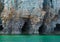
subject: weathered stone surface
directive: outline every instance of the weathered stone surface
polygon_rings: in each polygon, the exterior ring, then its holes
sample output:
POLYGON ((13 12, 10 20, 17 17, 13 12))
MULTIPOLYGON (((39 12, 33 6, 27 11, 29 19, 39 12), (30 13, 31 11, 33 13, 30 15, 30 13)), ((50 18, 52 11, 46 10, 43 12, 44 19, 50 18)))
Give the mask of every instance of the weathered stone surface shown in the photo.
MULTIPOLYGON (((4 5, 4 9, 3 12, 1 13, 2 24, 4 28, 3 31, 0 32, 0 34, 22 34, 23 33, 23 34, 39 34, 39 31, 38 30, 39 30, 39 28, 42 25, 44 26, 40 28, 44 28, 43 33, 42 34, 49 34, 54 31, 54 29, 56 27, 56 25, 58 23, 60 24, 59 20, 60 21, 59 13, 58 12, 59 12, 59 7, 57 6, 58 3, 57 4, 53 2, 54 0, 49 0, 47 1, 47 0, 43 0, 41 1, 41 0, 21 0, 21 1, 17 0, 17 3, 16 0, 15 1, 13 0, 13 1, 11 0, 10 1, 6 0, 4 1, 5 5, 4 5), (57 11, 56 11, 56 6, 58 7, 57 11), (46 9, 44 10, 44 8, 46 9), (24 30, 23 32, 22 30, 24 30), (8 3, 5 3, 8 2, 8 3), (19 3, 21 3, 19 4, 19 3), (44 3, 46 3, 44 4, 44 3), (56 4, 56 6, 55 5, 56 4), (8 6, 8 5, 10 5, 8 6), (42 7, 42 6, 44 6, 42 7), (25 24, 26 24, 26 25, 25 24), (43 25, 44 24, 44 25, 43 25), (24 28, 24 29, 23 29, 24 28)), ((56 2, 56 1, 55 2, 56 2)))

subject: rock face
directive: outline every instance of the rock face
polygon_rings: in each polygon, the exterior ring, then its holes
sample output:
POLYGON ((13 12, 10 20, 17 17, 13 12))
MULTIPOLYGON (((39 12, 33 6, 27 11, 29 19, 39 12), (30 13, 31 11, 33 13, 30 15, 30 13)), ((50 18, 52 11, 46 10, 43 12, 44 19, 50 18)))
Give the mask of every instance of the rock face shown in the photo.
POLYGON ((60 20, 59 17, 60 19, 59 13, 60 15, 60 10, 57 10, 57 13, 55 10, 57 9, 55 8, 57 5, 55 7, 54 3, 55 4, 53 1, 57 2, 54 0, 41 0, 43 1, 37 0, 22 0, 18 1, 20 0, 15 1, 17 0, 13 0, 7 1, 9 0, 4 0, 4 4, 5 3, 3 12, 1 14, 2 24, 4 28, 0 33, 1 34, 49 34, 54 31, 54 27, 55 28, 57 23, 60 23, 59 20, 60 20), (7 2, 7 3, 6 4, 6 2, 7 2), (20 3, 20 4, 19 5, 19 3, 20 3))
POLYGON ((1 30, 0 31, 4 30, 3 29, 2 25, 1 14, 4 8, 4 3, 1 2, 1 0, 0 1, 0 28, 1 30))

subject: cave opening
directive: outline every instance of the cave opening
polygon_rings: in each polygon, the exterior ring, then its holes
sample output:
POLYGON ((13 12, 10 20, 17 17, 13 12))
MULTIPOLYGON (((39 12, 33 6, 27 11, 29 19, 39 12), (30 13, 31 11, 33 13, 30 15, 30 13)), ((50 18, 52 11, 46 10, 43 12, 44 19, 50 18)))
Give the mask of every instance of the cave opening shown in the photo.
POLYGON ((22 34, 29 34, 29 20, 25 21, 25 22, 21 30, 22 34))
POLYGON ((54 30, 55 31, 60 31, 60 24, 56 24, 56 26, 54 30))
POLYGON ((1 24, 0 26, 0 31, 4 30, 3 29, 3 26, 1 24))
POLYGON ((43 34, 45 29, 44 25, 45 26, 43 23, 39 28, 38 32, 39 30, 39 34, 43 34))

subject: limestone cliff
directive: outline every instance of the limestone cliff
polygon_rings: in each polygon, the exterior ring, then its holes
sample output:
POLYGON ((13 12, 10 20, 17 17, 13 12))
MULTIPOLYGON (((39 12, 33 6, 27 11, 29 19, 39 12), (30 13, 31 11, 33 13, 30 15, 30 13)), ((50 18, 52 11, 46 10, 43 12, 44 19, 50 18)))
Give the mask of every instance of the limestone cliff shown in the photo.
MULTIPOLYGON (((0 33, 1 34, 40 34, 38 33, 42 31, 42 35, 43 34, 49 34, 53 32, 54 32, 54 30, 56 26, 57 23, 60 24, 59 20, 60 22, 60 14, 59 16, 60 12, 59 7, 57 9, 56 7, 58 3, 57 2, 56 6, 53 4, 56 4, 52 1, 54 0, 47 0, 49 1, 45 0, 41 0, 43 1, 37 0, 23 0, 19 1, 19 0, 16 2, 16 0, 15 1, 13 0, 14 1, 10 0, 11 1, 6 0, 4 0, 9 2, 7 4, 5 1, 4 9, 2 13, 1 14, 2 24, 4 28, 0 33), (19 3, 20 3, 20 4, 19 5, 19 3), (9 6, 8 7, 8 5, 9 5, 9 6), (16 6, 18 7, 15 7, 16 6), (42 27, 42 30, 41 29, 42 27), (39 29, 40 29, 40 30, 39 31, 39 29)), ((56 2, 56 1, 55 0, 55 2, 56 2)))

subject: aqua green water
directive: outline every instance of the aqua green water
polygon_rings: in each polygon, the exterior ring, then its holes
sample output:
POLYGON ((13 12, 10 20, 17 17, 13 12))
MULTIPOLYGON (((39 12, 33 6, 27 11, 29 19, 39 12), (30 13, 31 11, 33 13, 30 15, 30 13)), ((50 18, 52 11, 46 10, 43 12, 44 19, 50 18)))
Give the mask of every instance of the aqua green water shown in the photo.
POLYGON ((41 36, 31 35, 33 36, 29 35, 30 36, 24 35, 26 36, 22 35, 13 35, 9 36, 11 35, 7 35, 3 36, 5 35, 0 35, 0 42, 60 42, 60 36, 41 36))

